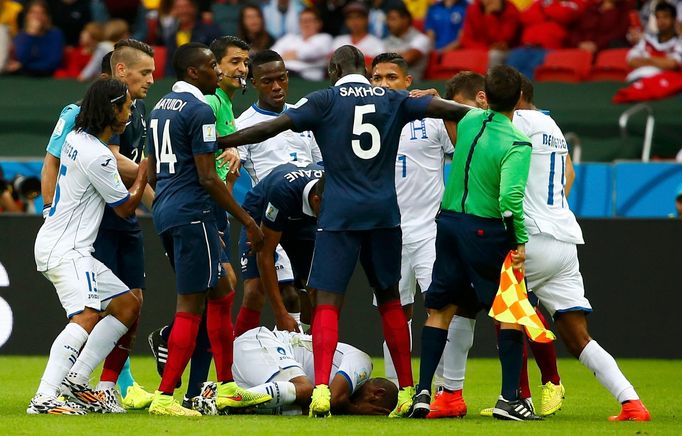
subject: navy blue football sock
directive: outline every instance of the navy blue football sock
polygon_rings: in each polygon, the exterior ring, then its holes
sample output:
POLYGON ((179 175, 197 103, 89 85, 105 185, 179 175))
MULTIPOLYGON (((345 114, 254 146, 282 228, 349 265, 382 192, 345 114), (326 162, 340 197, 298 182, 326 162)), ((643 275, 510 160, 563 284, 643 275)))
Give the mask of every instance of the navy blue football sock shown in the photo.
POLYGON ((189 379, 186 396, 188 399, 200 395, 202 384, 207 381, 208 376, 213 356, 210 350, 210 343, 206 327, 206 315, 204 314, 198 331, 195 349, 192 355, 191 360, 189 379))
POLYGON ((440 360, 447 341, 448 330, 428 326, 424 326, 422 333, 420 372, 420 377, 418 387, 418 392, 425 389, 431 392, 432 380, 436 369, 440 360))
POLYGON ((501 394, 503 398, 510 401, 519 399, 519 388, 520 378, 523 356, 523 335, 520 330, 502 329, 499 334, 498 343, 499 357, 502 368, 502 387, 501 394))

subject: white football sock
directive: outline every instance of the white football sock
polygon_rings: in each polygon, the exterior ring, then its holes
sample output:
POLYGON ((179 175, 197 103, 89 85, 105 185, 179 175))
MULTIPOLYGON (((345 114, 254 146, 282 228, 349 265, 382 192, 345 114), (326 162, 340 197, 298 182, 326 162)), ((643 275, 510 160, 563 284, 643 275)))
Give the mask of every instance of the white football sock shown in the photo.
POLYGON ((437 369, 436 377, 439 377, 442 383, 438 385, 450 390, 454 391, 463 389, 465 377, 467 359, 469 351, 473 344, 475 324, 476 320, 458 316, 454 316, 448 328, 448 336, 441 360, 437 369))
POLYGON ((630 400, 637 400, 639 398, 633 387, 620 370, 614 358, 595 341, 591 340, 582 351, 579 357, 580 362, 593 372, 598 380, 620 403, 630 400))
POLYGON ((271 382, 249 388, 248 391, 270 395, 273 399, 266 403, 265 403, 260 407, 272 408, 294 404, 296 400, 296 389, 294 384, 290 382, 271 382))
POLYGON ((76 375, 78 383, 87 383, 91 374, 94 370, 106 357, 111 351, 122 336, 128 331, 127 327, 112 315, 107 315, 95 325, 78 359, 71 370, 76 375))
POLYGON ((36 393, 51 397, 57 395, 60 386, 63 380, 76 361, 80 350, 88 338, 88 333, 79 325, 75 323, 69 323, 53 342, 50 352, 49 358, 39 386, 36 393))
MULTIPOLYGON (((396 370, 393 362, 386 342, 384 340, 383 345, 383 349, 385 369, 385 378, 386 378, 398 385, 398 379, 396 370)), ((408 322, 408 327, 410 339, 410 352, 412 349, 412 321, 411 318, 408 322)))

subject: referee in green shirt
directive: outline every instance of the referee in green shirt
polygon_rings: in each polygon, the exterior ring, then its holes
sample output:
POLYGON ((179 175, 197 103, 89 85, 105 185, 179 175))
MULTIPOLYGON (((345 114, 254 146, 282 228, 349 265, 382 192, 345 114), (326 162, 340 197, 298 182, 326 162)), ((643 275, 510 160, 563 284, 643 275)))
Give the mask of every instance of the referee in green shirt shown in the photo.
MULTIPOLYGON (((524 223, 523 203, 531 156, 531 140, 514 127, 511 120, 521 94, 521 77, 517 70, 507 66, 499 66, 490 70, 485 80, 485 88, 490 110, 473 109, 457 124, 457 142, 437 224, 436 253, 431 285, 426 293, 425 302, 429 315, 422 333, 420 381, 413 405, 412 417, 424 417, 429 413, 430 391, 433 375, 443 352, 451 319, 459 306, 472 313, 490 308, 499 286, 500 272, 505 256, 513 249, 514 269, 522 269, 525 258, 525 246, 528 236, 524 223), (514 228, 506 229, 505 222, 514 228)), ((502 367, 502 392, 492 414, 499 419, 522 420, 539 419, 525 403, 519 400, 518 391, 522 361, 523 335, 518 325, 502 323, 499 338, 499 355, 502 367)))

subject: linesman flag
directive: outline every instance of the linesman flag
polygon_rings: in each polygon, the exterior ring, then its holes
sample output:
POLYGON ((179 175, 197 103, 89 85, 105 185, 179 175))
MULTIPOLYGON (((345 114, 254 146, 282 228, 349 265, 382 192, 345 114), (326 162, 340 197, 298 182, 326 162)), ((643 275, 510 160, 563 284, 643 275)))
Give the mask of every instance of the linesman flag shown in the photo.
POLYGON ((548 343, 556 339, 555 335, 549 330, 545 329, 543 325, 529 301, 525 283, 522 272, 512 270, 511 250, 506 257, 501 270, 500 284, 491 308, 489 312, 489 316, 500 322, 522 325, 527 335, 532 341, 544 343, 548 343))

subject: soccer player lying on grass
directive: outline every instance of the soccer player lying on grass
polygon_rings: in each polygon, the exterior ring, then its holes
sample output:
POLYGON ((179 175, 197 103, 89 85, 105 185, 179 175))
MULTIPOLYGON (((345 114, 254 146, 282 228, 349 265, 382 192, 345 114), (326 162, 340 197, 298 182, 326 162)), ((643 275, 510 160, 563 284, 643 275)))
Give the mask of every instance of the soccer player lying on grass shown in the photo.
MULTIPOLYGON (((302 407, 304 414, 310 404, 315 371, 311 336, 305 334, 282 331, 272 331, 264 327, 259 327, 248 331, 235 340, 233 371, 237 383, 250 391, 271 395, 272 400, 258 407, 272 408, 295 405, 302 407)), ((388 415, 397 403, 398 390, 395 384, 384 378, 371 378, 372 367, 371 358, 365 353, 356 348, 344 343, 337 343, 330 375, 331 409, 332 414, 367 415, 388 415)))
POLYGON ((113 134, 123 133, 130 116, 133 101, 124 82, 112 79, 100 79, 92 84, 86 93, 73 132, 69 133, 61 150, 59 175, 50 211, 36 238, 35 255, 37 269, 54 284, 61 303, 70 321, 53 343, 47 365, 37 392, 26 412, 30 414, 85 414, 83 410, 70 407, 56 398, 61 393, 89 410, 99 412, 105 409, 104 396, 90 388, 88 381, 93 371, 111 351, 117 342, 137 320, 141 303, 125 284, 108 268, 92 256, 93 246, 104 211, 105 203, 121 217, 127 217, 134 213, 142 197, 146 184, 146 159, 140 163, 137 176, 130 190, 126 190, 118 172, 116 159, 106 145, 113 134), (107 311, 102 319, 101 311, 107 311))

